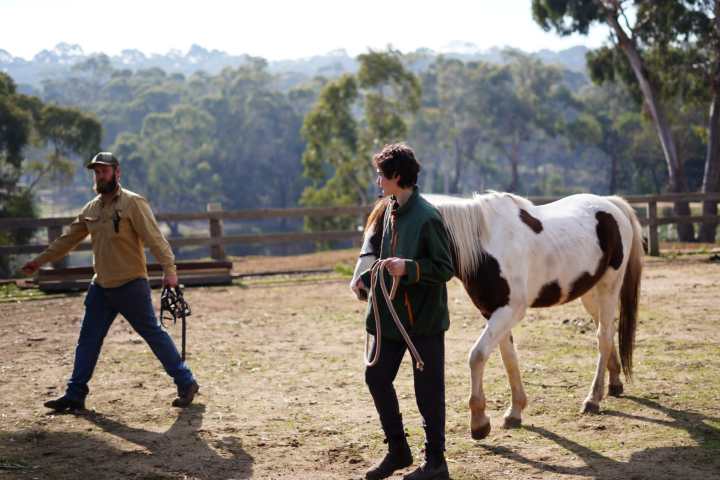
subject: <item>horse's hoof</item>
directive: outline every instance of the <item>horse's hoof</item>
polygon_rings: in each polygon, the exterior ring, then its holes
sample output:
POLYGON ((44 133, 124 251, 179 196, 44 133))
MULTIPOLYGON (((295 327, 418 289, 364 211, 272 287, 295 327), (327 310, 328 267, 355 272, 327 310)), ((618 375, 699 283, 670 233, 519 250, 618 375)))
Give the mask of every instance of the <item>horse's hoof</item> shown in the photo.
POLYGON ((506 429, 511 429, 520 428, 522 424, 522 420, 519 418, 509 417, 505 417, 504 419, 503 428, 506 429))
POLYGON ((585 402, 583 405, 582 413, 585 414, 598 414, 600 413, 600 409, 599 405, 591 402, 585 402))
POLYGON ((474 440, 480 440, 486 438, 489 434, 491 430, 491 425, 489 421, 487 424, 479 428, 475 429, 471 429, 471 435, 474 440))
POLYGON ((609 386, 609 392, 608 392, 610 396, 618 397, 622 395, 623 391, 623 384, 619 384, 615 385, 611 384, 609 386))

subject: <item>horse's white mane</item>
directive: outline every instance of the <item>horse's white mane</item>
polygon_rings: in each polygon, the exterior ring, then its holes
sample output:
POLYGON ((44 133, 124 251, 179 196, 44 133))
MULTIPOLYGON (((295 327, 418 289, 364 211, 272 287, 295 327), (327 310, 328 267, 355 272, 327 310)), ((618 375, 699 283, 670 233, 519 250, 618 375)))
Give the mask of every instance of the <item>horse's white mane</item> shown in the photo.
POLYGON ((488 244, 491 232, 490 225, 497 216, 508 215, 508 200, 514 203, 518 208, 530 209, 534 206, 529 200, 509 193, 490 191, 484 195, 476 193, 470 198, 465 198, 433 194, 423 194, 424 198, 439 210, 454 244, 456 256, 458 263, 456 267, 461 278, 466 278, 477 269, 480 261, 485 253, 484 245, 488 244))

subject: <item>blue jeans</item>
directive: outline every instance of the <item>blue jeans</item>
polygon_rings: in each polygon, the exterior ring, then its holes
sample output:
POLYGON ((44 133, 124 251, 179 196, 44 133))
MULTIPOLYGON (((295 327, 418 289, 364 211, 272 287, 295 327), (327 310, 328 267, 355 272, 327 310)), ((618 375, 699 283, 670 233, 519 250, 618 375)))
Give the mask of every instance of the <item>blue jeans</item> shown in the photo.
POLYGON ((96 366, 104 339, 113 321, 119 313, 124 316, 136 332, 142 336, 179 389, 183 389, 195 381, 191 371, 182 360, 170 336, 161 326, 155 314, 148 281, 142 278, 127 283, 117 288, 104 288, 94 283, 90 285, 85 300, 85 313, 76 350, 73 373, 68 383, 66 395, 73 400, 83 400, 89 392, 88 384, 96 366))

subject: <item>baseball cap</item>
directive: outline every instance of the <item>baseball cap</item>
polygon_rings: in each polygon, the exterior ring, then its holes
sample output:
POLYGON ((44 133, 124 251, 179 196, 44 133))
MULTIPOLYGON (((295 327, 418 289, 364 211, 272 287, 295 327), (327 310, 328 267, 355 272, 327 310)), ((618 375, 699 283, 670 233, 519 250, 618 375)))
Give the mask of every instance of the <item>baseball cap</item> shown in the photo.
POLYGON ((86 166, 86 168, 91 169, 96 165, 100 165, 119 166, 119 162, 115 156, 110 152, 98 152, 93 158, 86 166))

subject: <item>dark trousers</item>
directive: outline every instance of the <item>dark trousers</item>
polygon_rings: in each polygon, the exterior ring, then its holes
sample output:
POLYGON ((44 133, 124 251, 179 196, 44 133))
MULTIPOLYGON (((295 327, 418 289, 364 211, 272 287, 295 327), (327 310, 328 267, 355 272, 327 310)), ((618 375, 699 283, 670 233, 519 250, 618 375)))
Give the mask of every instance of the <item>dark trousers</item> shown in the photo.
MULTIPOLYGON (((410 337, 424 362, 424 370, 420 371, 413 365, 414 386, 417 405, 422 417, 426 436, 426 456, 442 456, 445 448, 445 395, 444 372, 444 332, 438 335, 410 337)), ((400 438, 405 435, 396 392, 393 383, 407 348, 404 341, 395 341, 383 338, 381 344, 381 350, 378 362, 375 366, 366 368, 365 378, 380 418, 381 425, 388 441, 400 438)))
POLYGON ((73 372, 67 387, 67 396, 76 400, 84 399, 90 390, 87 385, 91 378, 98 360, 104 339, 118 313, 123 315, 134 329, 148 344, 167 372, 174 380, 178 388, 184 388, 194 381, 191 371, 182 360, 170 336, 161 326, 154 312, 149 284, 146 279, 142 278, 127 283, 117 288, 104 288, 94 283, 90 285, 85 300, 85 312, 76 349, 73 372))

